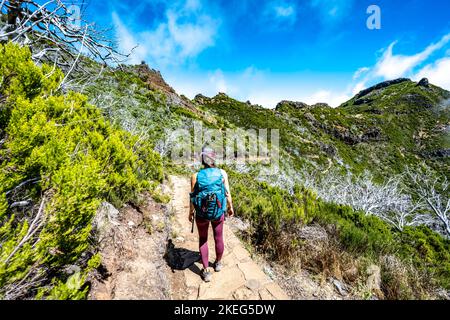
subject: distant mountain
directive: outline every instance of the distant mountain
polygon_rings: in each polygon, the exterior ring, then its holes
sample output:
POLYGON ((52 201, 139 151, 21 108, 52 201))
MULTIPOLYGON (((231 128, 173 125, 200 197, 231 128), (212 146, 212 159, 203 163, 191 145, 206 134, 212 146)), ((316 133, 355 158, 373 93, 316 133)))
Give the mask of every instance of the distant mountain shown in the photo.
POLYGON ((222 94, 211 98, 202 97, 193 100, 199 107, 208 110, 232 124, 245 128, 269 128, 280 129, 284 149, 301 166, 305 159, 311 159, 319 165, 326 165, 329 157, 337 166, 343 166, 355 173, 368 169, 380 178, 402 172, 407 165, 425 161, 436 170, 448 172, 450 148, 449 132, 450 118, 450 110, 448 106, 449 92, 431 84, 425 79, 418 83, 405 78, 384 82, 362 91, 347 102, 336 108, 332 108, 325 104, 308 105, 300 102, 281 101, 273 111, 237 101, 222 94))

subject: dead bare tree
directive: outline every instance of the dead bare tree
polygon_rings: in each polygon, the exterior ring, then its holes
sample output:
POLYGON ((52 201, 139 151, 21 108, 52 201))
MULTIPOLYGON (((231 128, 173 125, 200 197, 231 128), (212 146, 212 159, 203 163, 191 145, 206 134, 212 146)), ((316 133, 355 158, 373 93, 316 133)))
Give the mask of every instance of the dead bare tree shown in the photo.
POLYGON ((418 198, 421 201, 425 204, 429 212, 429 216, 423 215, 421 218, 423 223, 433 226, 434 225, 438 227, 442 233, 446 234, 447 237, 450 237, 450 209, 449 182, 446 176, 440 176, 432 174, 429 170, 419 172, 408 169, 407 174, 412 184, 412 190, 418 198))
POLYGON ((50 0, 42 4, 29 0, 2 0, 0 10, 2 16, 7 16, 7 22, 0 25, 0 42, 9 41, 32 48, 33 60, 39 63, 46 62, 51 62, 65 72, 66 76, 63 82, 67 81, 70 74, 74 71, 84 71, 82 62, 84 57, 88 57, 105 65, 122 63, 129 55, 120 53, 117 49, 114 41, 107 34, 107 30, 99 30, 94 23, 83 20, 81 11, 81 7, 86 5, 84 0, 77 6, 67 1, 55 0, 50 0))
POLYGON ((343 176, 340 172, 331 171, 323 176, 316 173, 304 172, 302 175, 302 183, 307 187, 316 191, 319 196, 326 201, 350 206, 355 209, 363 211, 368 215, 374 215, 379 217, 401 231, 407 226, 414 226, 424 223, 424 218, 420 213, 424 206, 422 202, 414 200, 406 191, 402 184, 403 176, 392 176, 383 183, 377 184, 373 182, 373 178, 369 172, 364 172, 362 175, 354 176, 349 173, 343 176))

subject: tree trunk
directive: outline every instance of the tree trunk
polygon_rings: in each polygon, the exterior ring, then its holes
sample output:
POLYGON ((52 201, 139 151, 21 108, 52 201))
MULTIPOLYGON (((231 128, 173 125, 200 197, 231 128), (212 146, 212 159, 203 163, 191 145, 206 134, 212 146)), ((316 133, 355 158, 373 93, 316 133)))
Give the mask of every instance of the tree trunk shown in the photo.
POLYGON ((18 18, 20 17, 21 13, 21 7, 23 0, 11 0, 9 1, 10 5, 10 8, 8 12, 8 16, 7 17, 8 23, 12 28, 16 25, 17 19, 18 18))

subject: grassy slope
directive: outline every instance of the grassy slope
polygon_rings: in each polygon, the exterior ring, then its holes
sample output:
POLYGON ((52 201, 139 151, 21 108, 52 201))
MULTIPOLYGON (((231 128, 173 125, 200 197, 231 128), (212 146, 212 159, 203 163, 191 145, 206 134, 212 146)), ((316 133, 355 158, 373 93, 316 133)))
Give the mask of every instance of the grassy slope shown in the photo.
POLYGON ((110 123, 99 108, 86 102, 87 97, 75 92, 62 93, 58 88, 63 76, 62 72, 55 70, 49 65, 37 66, 32 62, 30 50, 9 44, 0 46, 0 78, 4 80, 0 85, 0 198, 0 298, 13 299, 32 298, 83 299, 88 288, 85 282, 89 270, 99 265, 100 259, 93 246, 95 235, 92 231, 92 222, 99 204, 103 201, 109 201, 117 205, 135 199, 141 191, 153 189, 163 178, 161 158, 148 143, 110 123), (71 275, 66 269, 73 264, 80 270, 71 275), (25 202, 25 205, 15 206, 16 202, 25 202))

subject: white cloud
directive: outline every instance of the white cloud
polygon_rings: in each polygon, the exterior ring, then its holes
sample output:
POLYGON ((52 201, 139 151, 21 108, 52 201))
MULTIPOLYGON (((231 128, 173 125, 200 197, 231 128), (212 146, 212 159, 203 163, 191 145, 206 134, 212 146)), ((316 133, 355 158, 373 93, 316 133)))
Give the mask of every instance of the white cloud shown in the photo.
MULTIPOLYGON (((354 81, 360 79, 363 74, 366 75, 353 86, 352 93, 356 94, 363 89, 365 89, 369 83, 386 80, 390 80, 401 77, 408 77, 413 78, 426 77, 426 74, 430 74, 429 79, 432 83, 434 82, 439 85, 439 83, 444 84, 448 83, 446 72, 448 72, 448 64, 446 59, 442 59, 427 65, 418 71, 415 71, 435 53, 446 46, 450 41, 450 33, 443 36, 437 43, 433 43, 428 46, 422 51, 412 55, 393 54, 393 49, 397 42, 391 43, 378 60, 373 67, 369 68, 366 67, 358 69, 353 76, 354 81)), ((447 55, 448 49, 445 54, 447 55)))
POLYGON ((427 65, 423 68, 414 76, 414 80, 418 81, 423 78, 428 78, 431 83, 435 85, 439 86, 445 89, 450 90, 450 57, 445 57, 431 64, 427 65))
POLYGON ((268 20, 272 24, 271 26, 279 27, 285 25, 292 25, 296 22, 297 18, 297 8, 295 4, 284 0, 275 0, 267 3, 264 12, 263 17, 264 15, 264 20, 268 20))
POLYGON ((393 48, 397 42, 392 43, 385 52, 380 60, 375 67, 375 76, 379 76, 385 79, 392 79, 401 77, 407 75, 417 66, 428 59, 432 54, 447 44, 450 40, 450 34, 446 34, 439 42, 430 45, 423 51, 411 56, 403 55, 393 55, 393 48))
POLYGON ((318 10, 319 15, 322 19, 322 22, 326 24, 331 24, 343 18, 349 11, 353 5, 354 0, 310 0, 310 5, 314 8, 318 10))
POLYGON ((145 60, 150 60, 149 63, 159 68, 169 65, 176 65, 184 63, 188 59, 196 57, 201 52, 209 47, 214 46, 218 32, 219 21, 206 14, 203 12, 200 0, 187 0, 183 2, 176 2, 166 9, 164 20, 159 23, 154 29, 133 33, 128 29, 120 18, 117 13, 113 12, 113 20, 119 41, 120 49, 126 53, 130 52, 131 48, 138 46, 130 57, 130 63, 135 63, 145 60))
POLYGON ((210 74, 208 78, 210 83, 213 87, 214 92, 216 93, 220 92, 225 93, 228 95, 232 95, 236 92, 235 91, 234 87, 230 86, 227 82, 223 73, 221 70, 216 70, 216 71, 211 74, 210 74))
POLYGON ((279 17, 287 18, 292 16, 295 15, 295 11, 296 12, 294 7, 290 5, 286 6, 280 5, 274 7, 275 14, 278 18, 279 17))
POLYGON ((136 64, 145 59, 147 52, 146 48, 143 46, 138 46, 138 43, 134 36, 127 29, 119 18, 116 12, 113 12, 112 15, 113 21, 116 29, 117 41, 122 52, 127 54, 133 51, 129 61, 131 63, 136 64))
POLYGON ((364 81, 360 81, 362 82, 359 82, 354 86, 352 90, 352 94, 354 95, 358 94, 358 93, 366 88, 366 82, 364 81))
POLYGON ((184 9, 187 10, 195 11, 200 9, 201 8, 201 4, 200 0, 186 0, 186 2, 184 6, 184 9))
POLYGON ((369 69, 371 68, 365 67, 361 67, 363 68, 360 68, 355 72, 353 76, 353 80, 355 80, 359 78, 365 73, 366 73, 371 70, 369 69))
POLYGON ((167 35, 173 39, 174 47, 178 48, 181 57, 193 57, 208 47, 212 46, 214 43, 216 31, 217 31, 215 22, 211 17, 204 15, 198 16, 196 23, 179 23, 179 14, 173 11, 169 11, 167 14, 168 20, 167 29, 168 33, 167 35))
POLYGON ((328 103, 331 107, 336 107, 350 99, 350 96, 346 95, 341 92, 334 92, 327 90, 320 90, 307 97, 304 101, 304 102, 311 105, 317 103, 328 103))

